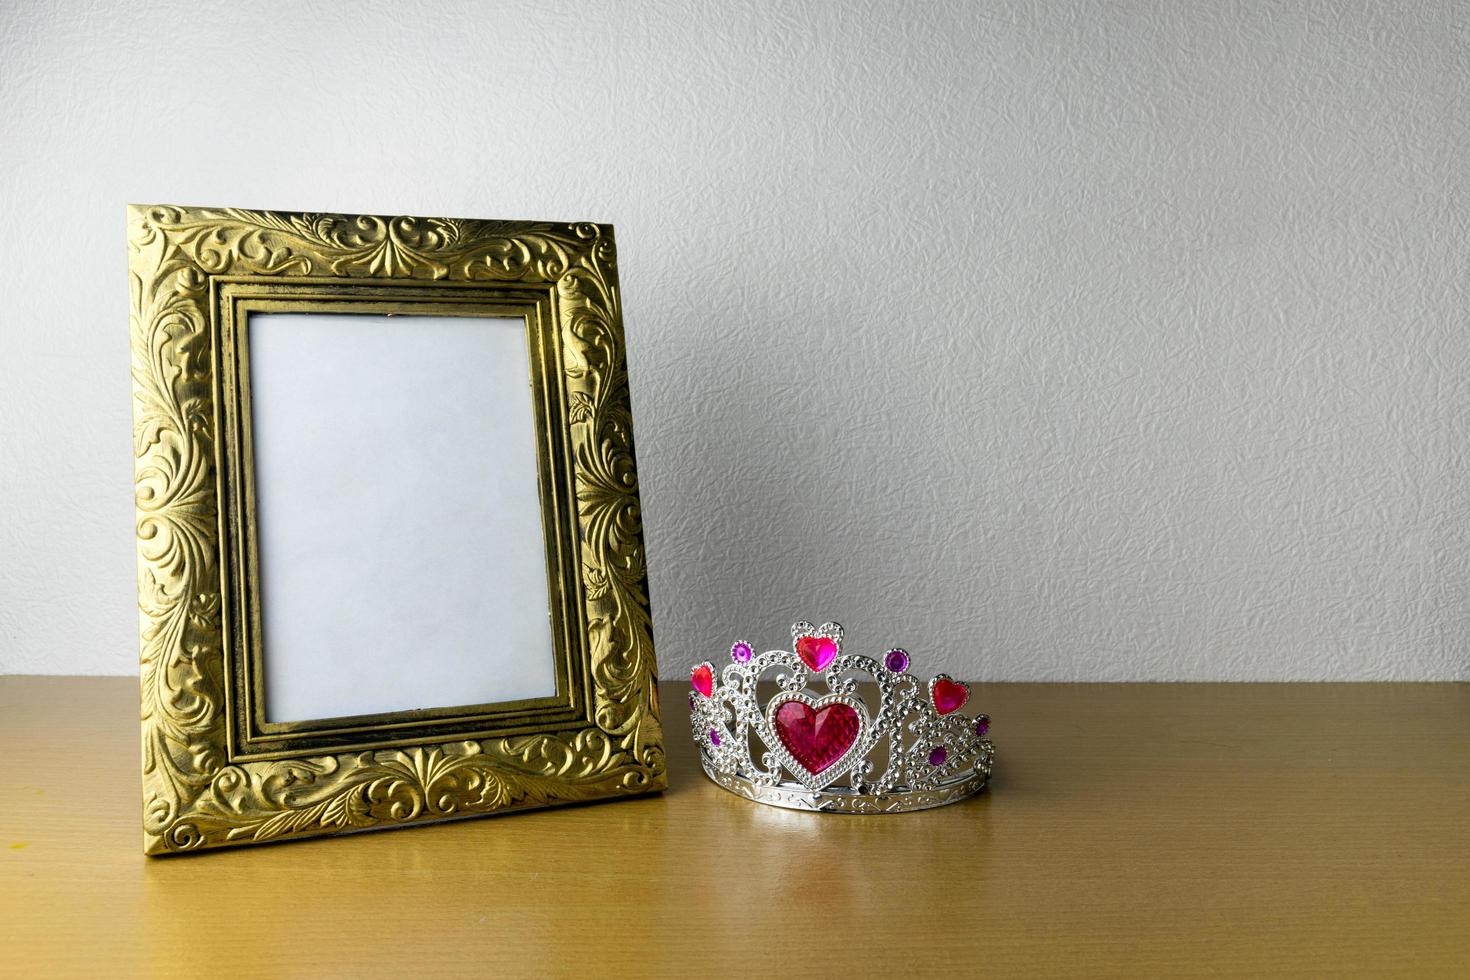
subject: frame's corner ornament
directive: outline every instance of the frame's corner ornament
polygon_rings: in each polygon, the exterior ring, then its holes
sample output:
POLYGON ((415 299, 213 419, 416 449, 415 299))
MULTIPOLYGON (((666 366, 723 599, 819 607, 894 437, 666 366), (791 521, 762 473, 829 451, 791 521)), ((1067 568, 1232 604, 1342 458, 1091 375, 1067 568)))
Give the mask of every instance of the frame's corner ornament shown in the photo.
POLYGON ((612 229, 604 225, 287 213, 164 206, 129 206, 128 219, 139 589, 145 851, 154 854, 406 824, 658 790, 666 780, 612 229), (349 730, 263 731, 248 698, 259 667, 254 588, 248 441, 248 386, 239 377, 248 313, 268 302, 273 309, 361 308, 375 312, 434 313, 439 304, 526 317, 539 424, 553 436, 538 441, 547 533, 554 644, 563 657, 556 704, 481 705, 477 714, 362 720, 349 730))

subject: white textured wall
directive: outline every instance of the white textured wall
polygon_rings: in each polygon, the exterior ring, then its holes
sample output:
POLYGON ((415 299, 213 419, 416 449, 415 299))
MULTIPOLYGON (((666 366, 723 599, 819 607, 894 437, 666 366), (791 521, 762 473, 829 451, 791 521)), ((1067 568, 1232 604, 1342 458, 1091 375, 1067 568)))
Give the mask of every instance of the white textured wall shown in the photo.
POLYGON ((855 646, 907 643, 925 667, 989 679, 1470 678, 1470 132, 1470 8, 1463 2, 1182 3, 1052 2, 538 4, 97 2, 0 5, 0 671, 130 673, 136 666, 123 203, 128 201, 612 221, 619 237, 656 625, 665 676, 743 636, 775 646, 796 617, 843 620, 855 646))

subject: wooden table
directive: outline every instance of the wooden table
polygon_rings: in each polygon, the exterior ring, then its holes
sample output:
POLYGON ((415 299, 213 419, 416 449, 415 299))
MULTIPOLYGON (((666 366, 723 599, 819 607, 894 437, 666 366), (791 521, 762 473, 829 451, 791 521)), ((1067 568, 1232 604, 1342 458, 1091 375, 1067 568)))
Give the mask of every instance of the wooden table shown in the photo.
POLYGON ((685 725, 683 685, 664 688, 672 789, 658 797, 388 832, 160 859, 141 855, 136 685, 131 679, 0 677, 0 974, 21 977, 67 975, 296 977, 401 976, 759 977, 1101 975, 1470 976, 1470 685, 985 685, 973 701, 993 716, 999 766, 990 791, 966 804, 891 818, 801 814, 753 805, 714 787, 701 776, 685 725))

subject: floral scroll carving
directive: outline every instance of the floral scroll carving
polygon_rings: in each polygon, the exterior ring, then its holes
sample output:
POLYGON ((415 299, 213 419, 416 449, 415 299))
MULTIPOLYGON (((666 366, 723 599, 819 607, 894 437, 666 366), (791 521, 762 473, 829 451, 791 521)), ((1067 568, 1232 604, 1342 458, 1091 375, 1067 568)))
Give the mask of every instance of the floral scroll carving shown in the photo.
POLYGON ((408 823, 661 789, 665 779, 614 248, 609 229, 597 226, 158 207, 129 210, 130 282, 140 626, 145 850, 158 853, 408 823), (229 760, 226 689, 228 638, 224 635, 216 457, 218 380, 213 375, 211 282, 216 276, 513 283, 547 288, 559 332, 590 656, 592 722, 566 731, 272 761, 229 760))

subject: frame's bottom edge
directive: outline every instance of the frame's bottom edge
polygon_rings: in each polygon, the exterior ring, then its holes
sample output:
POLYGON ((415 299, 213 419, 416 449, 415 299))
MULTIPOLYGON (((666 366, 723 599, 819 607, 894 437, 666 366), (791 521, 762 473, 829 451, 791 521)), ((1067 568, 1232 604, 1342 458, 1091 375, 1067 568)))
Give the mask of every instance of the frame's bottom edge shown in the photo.
MULTIPOLYGON (((143 854, 149 858, 169 858, 244 847, 266 846, 387 831, 418 829, 485 818, 502 817, 547 810, 622 802, 660 794, 668 788, 667 773, 666 769, 652 773, 648 785, 631 790, 617 790, 580 799, 560 799, 552 801, 512 805, 488 810, 442 815, 424 816, 401 821, 383 821, 365 826, 298 831, 263 838, 243 837, 232 839, 204 839, 197 843, 180 847, 169 847, 166 842, 166 833, 156 834, 144 831, 143 854)), ((188 823, 187 819, 182 819, 175 824, 188 823)))

